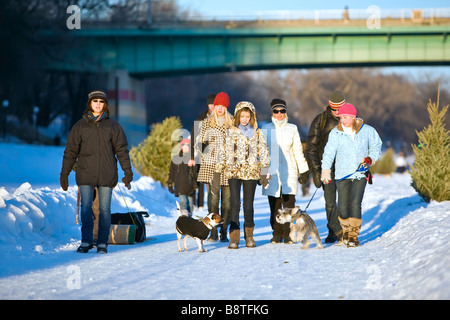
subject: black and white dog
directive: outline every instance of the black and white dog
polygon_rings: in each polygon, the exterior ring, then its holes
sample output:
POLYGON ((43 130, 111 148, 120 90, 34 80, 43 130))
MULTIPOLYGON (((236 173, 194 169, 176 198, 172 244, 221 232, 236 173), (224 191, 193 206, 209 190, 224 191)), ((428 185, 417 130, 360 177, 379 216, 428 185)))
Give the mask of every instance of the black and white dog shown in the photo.
POLYGON ((204 241, 208 236, 211 229, 223 222, 222 218, 219 214, 215 213, 209 213, 206 217, 201 220, 194 219, 188 215, 180 215, 176 221, 177 243, 179 252, 182 252, 180 245, 180 241, 183 235, 185 236, 184 241, 184 250, 188 251, 186 241, 188 237, 192 237, 196 240, 198 247, 200 253, 206 252, 203 245, 204 241))

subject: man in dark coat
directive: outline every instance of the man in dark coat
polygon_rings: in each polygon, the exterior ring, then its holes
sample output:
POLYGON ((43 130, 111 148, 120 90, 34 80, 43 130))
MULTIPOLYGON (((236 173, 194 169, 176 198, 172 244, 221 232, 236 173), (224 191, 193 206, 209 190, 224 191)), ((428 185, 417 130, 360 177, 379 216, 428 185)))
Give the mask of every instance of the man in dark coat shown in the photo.
POLYGON ((330 184, 323 185, 321 181, 321 164, 323 152, 328 140, 328 136, 330 132, 339 122, 338 114, 339 108, 347 101, 341 91, 336 91, 330 96, 328 105, 324 111, 315 117, 311 124, 306 145, 305 154, 314 183, 317 188, 323 186, 324 190, 325 205, 326 205, 327 226, 329 230, 329 234, 325 240, 326 243, 334 243, 342 234, 342 229, 338 220, 338 208, 336 202, 336 187, 334 179, 334 166, 333 164, 331 175, 333 180, 330 184))
POLYGON ((93 216, 92 207, 94 188, 98 188, 99 210, 99 228, 97 242, 97 252, 106 253, 106 249, 110 231, 111 217, 111 201, 112 191, 118 181, 117 159, 125 175, 122 181, 129 189, 133 176, 129 155, 127 138, 121 126, 115 121, 109 118, 108 100, 105 93, 101 91, 92 91, 88 97, 87 108, 81 119, 74 124, 68 136, 60 176, 60 183, 63 190, 68 191, 68 177, 76 161, 77 162, 76 177, 76 182, 79 187, 81 202, 81 244, 77 251, 86 254, 93 246, 93 216))

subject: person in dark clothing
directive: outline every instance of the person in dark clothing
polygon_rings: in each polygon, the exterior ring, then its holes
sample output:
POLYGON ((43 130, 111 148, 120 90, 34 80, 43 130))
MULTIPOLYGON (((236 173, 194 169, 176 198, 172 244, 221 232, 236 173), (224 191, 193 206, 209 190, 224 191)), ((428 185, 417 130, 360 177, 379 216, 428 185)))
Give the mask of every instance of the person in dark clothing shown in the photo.
POLYGON ((60 176, 60 183, 63 190, 68 191, 68 177, 76 161, 77 162, 76 177, 76 182, 79 187, 81 198, 81 244, 77 251, 86 254, 93 246, 93 218, 92 205, 94 194, 94 189, 98 186, 99 212, 99 226, 97 244, 97 253, 107 253, 107 244, 110 232, 111 216, 111 201, 112 191, 118 181, 117 159, 125 175, 122 180, 126 187, 130 188, 130 182, 134 179, 129 155, 127 138, 121 126, 115 121, 109 118, 108 104, 106 94, 101 91, 93 91, 88 96, 87 110, 83 114, 82 119, 75 123, 68 136, 60 176))
POLYGON ((341 106, 345 104, 346 100, 342 92, 336 91, 331 94, 326 110, 315 117, 311 124, 308 135, 305 152, 305 156, 312 175, 314 184, 318 189, 323 185, 327 220, 327 226, 329 230, 329 234, 325 240, 326 243, 334 243, 342 234, 342 230, 338 218, 338 207, 336 203, 336 186, 334 180, 334 164, 331 170, 331 175, 333 182, 325 185, 321 183, 321 163, 324 150, 328 140, 328 136, 331 130, 337 126, 339 122, 338 113, 341 106))
POLYGON ((194 194, 197 187, 197 172, 195 166, 188 166, 189 157, 190 141, 189 139, 183 139, 180 143, 181 150, 178 156, 173 156, 169 170, 168 185, 169 191, 179 198, 180 210, 186 211, 190 213, 194 212, 194 194))
MULTIPOLYGON (((196 166, 197 173, 198 173, 200 166, 201 159, 201 155, 198 155, 197 162, 195 159, 195 143, 197 136, 200 131, 200 126, 203 120, 207 118, 211 115, 214 110, 214 101, 216 94, 209 94, 206 101, 207 107, 205 111, 198 117, 194 123, 194 127, 192 131, 191 142, 192 140, 191 147, 191 152, 190 157, 189 166, 196 166)), ((205 184, 201 182, 198 182, 197 208, 202 209, 204 204, 204 190, 205 184)), ((202 148, 202 152, 206 146, 205 144, 202 148)), ((208 190, 209 186, 210 185, 206 184, 208 190)))

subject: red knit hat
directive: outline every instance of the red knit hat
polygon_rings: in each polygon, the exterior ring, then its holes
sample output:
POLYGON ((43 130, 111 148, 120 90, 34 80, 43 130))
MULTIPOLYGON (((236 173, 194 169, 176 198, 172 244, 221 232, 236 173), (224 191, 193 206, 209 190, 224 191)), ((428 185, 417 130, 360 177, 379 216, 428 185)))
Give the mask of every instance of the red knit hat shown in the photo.
POLYGON ((224 92, 221 92, 217 94, 214 100, 214 104, 215 106, 220 105, 225 106, 227 109, 229 106, 229 98, 228 94, 224 92))
POLYGON ((357 111, 355 107, 352 104, 346 103, 339 108, 339 116, 351 116, 356 117, 357 113, 357 111))

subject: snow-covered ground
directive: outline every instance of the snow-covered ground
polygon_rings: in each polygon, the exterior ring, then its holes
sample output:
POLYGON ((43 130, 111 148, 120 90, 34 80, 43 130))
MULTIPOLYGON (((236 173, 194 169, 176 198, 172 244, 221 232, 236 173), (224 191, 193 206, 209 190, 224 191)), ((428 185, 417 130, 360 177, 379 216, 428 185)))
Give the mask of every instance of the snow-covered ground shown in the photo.
MULTIPOLYGON (((147 299, 216 300, 375 299, 450 299, 450 201, 424 203, 410 186, 410 175, 398 174, 388 177, 375 175, 374 184, 367 186, 363 203, 363 223, 360 237, 361 247, 353 248, 325 245, 321 251, 313 244, 309 250, 301 250, 300 245, 270 244, 271 233, 268 202, 258 186, 255 204, 255 234, 256 248, 246 248, 241 233, 241 247, 237 250, 227 250, 228 244, 206 242, 207 253, 199 254, 194 240, 188 239, 189 252, 177 252, 175 228, 176 212, 175 197, 150 178, 136 175, 130 191, 123 187, 116 187, 113 194, 112 212, 142 211, 147 211, 147 241, 133 245, 109 245, 109 254, 99 255, 93 250, 87 254, 75 253, 80 237, 80 226, 75 224, 76 188, 73 174, 71 174, 69 191, 65 192, 59 187, 59 174, 64 148, 0 143, 0 299, 147 299)), ((323 241, 327 234, 323 194, 319 189, 308 210, 315 221, 323 241)), ((304 209, 310 198, 297 196, 297 205, 304 209)), ((195 211, 196 215, 206 215, 206 211, 195 211)))

